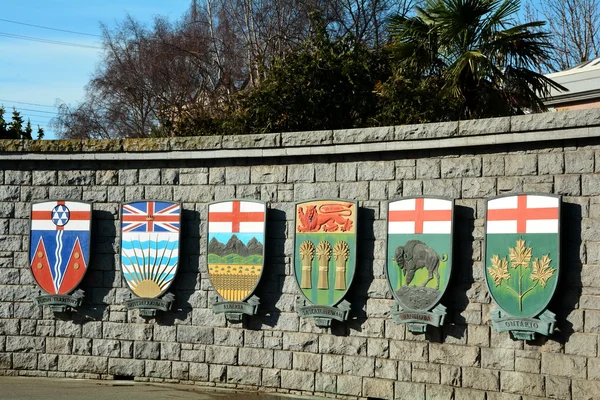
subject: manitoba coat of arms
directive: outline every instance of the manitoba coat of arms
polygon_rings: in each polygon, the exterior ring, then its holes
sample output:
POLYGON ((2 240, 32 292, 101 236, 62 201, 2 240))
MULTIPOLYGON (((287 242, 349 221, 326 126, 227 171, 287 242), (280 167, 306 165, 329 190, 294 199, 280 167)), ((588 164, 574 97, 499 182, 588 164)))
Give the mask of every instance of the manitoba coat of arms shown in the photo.
POLYGON ((342 301, 352 282, 355 272, 356 258, 357 202, 337 200, 316 200, 298 203, 296 209, 294 256, 294 270, 296 279, 302 295, 297 302, 297 310, 301 317, 313 317, 318 326, 329 326, 332 319, 343 321, 347 319, 350 308, 350 302, 342 301))
POLYGON ((213 305, 214 312, 224 313, 228 320, 234 322, 240 322, 244 314, 249 315, 255 315, 259 304, 259 299, 253 293, 261 278, 264 267, 265 228, 266 220, 266 204, 260 201, 248 200, 231 200, 209 204, 208 220, 207 251, 209 278, 219 297, 213 305))
POLYGON ((439 302, 448 285, 452 264, 453 200, 435 197, 414 197, 388 202, 387 275, 393 295, 397 302, 392 308, 392 316, 395 323, 406 323, 411 332, 425 332, 427 325, 438 326, 443 324, 447 309, 439 302))
POLYGON ((124 279, 128 287, 138 298, 126 301, 126 306, 131 309, 138 308, 141 316, 154 316, 157 310, 167 311, 174 297, 171 293, 159 299, 167 290, 173 281, 179 264, 179 250, 181 210, 180 204, 166 201, 137 201, 122 205, 121 254, 121 267, 124 279))
POLYGON ((79 306, 84 293, 80 290, 71 296, 67 295, 74 290, 83 278, 89 264, 91 220, 92 207, 90 203, 64 200, 34 202, 31 208, 30 243, 30 268, 37 283, 48 295, 37 297, 38 305, 48 305, 55 311, 65 312, 68 307, 79 306))
POLYGON ((488 289, 497 306, 492 312, 492 324, 498 332, 510 331, 516 339, 532 340, 536 333, 549 335, 554 331, 555 315, 546 308, 552 297, 557 286, 559 271, 560 227, 560 208, 561 200, 559 196, 543 194, 519 194, 501 196, 488 200, 486 222, 485 273, 488 289))

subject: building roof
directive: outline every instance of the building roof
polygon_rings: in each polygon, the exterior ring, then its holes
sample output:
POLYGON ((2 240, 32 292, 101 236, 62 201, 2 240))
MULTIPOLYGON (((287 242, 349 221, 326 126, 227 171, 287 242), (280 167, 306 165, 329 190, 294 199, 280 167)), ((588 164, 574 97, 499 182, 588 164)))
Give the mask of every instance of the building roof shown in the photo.
POLYGON ((545 101, 546 105, 549 106, 570 102, 588 101, 591 99, 600 100, 600 57, 594 59, 587 61, 569 69, 545 75, 547 77, 564 86, 570 91, 566 92, 561 92, 551 88, 550 96, 545 101))

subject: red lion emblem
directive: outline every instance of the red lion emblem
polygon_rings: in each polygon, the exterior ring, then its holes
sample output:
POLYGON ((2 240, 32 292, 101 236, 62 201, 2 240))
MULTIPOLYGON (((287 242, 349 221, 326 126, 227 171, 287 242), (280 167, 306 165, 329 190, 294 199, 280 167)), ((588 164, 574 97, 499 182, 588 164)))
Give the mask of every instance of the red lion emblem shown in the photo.
POLYGON ((347 204, 322 204, 318 206, 310 205, 306 207, 306 211, 300 206, 298 210, 298 218, 300 222, 297 228, 299 232, 317 232, 321 230, 328 232, 334 232, 340 230, 345 233, 350 230, 353 224, 351 220, 345 217, 351 216, 353 212, 352 209, 353 203, 347 204))

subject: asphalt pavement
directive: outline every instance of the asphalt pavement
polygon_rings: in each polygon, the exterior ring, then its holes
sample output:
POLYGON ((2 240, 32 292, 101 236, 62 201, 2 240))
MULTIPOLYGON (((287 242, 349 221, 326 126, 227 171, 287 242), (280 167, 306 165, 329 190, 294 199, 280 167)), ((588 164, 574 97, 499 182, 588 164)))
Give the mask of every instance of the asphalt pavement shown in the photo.
POLYGON ((284 400, 299 399, 303 397, 280 395, 274 395, 262 393, 222 389, 216 389, 193 385, 152 383, 128 381, 92 380, 74 379, 0 376, 0 400, 77 400, 81 399, 104 400, 179 400, 183 399, 206 400, 225 400, 229 399, 242 400, 284 400))

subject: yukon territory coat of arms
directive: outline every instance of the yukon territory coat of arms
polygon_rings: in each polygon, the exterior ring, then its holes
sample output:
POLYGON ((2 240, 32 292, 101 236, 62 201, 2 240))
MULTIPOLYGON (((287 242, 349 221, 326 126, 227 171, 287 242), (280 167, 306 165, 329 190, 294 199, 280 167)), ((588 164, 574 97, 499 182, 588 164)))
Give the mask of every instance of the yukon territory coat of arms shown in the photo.
POLYGON ((125 305, 130 309, 140 309, 140 315, 146 317, 155 316, 157 310, 167 311, 175 297, 170 293, 160 298, 167 290, 173 281, 179 264, 179 251, 181 216, 181 204, 165 201, 137 201, 122 205, 121 215, 122 219, 121 240, 121 267, 124 279, 128 287, 137 297, 126 301, 125 305))
POLYGON ((541 194, 520 194, 501 196, 488 200, 486 222, 485 273, 488 289, 497 306, 492 312, 492 324, 498 332, 510 331, 516 339, 533 340, 536 333, 548 336, 553 332, 555 324, 555 315, 546 308, 552 297, 558 283, 560 238, 560 196, 541 194))
POLYGON ((351 284, 355 273, 356 258, 357 202, 334 200, 316 200, 298 203, 296 209, 294 255, 294 273, 302 295, 297 301, 297 311, 301 317, 314 318, 317 326, 325 327, 330 326, 332 319, 342 321, 347 320, 351 304, 343 299, 351 284))
POLYGON ((439 327, 443 324, 447 310, 439 302, 447 287, 450 278, 452 254, 453 200, 435 197, 414 197, 388 202, 387 269, 387 277, 396 303, 391 310, 393 321, 398 324, 407 324, 409 331, 421 333, 425 332, 428 325, 439 327))
POLYGON ((83 278, 89 264, 91 220, 92 207, 90 203, 64 200, 33 202, 31 209, 30 242, 30 268, 37 283, 48 295, 41 296, 36 299, 39 305, 49 305, 54 312, 64 312, 69 308, 79 306, 83 297, 83 291, 77 290, 73 295, 69 295, 77 286, 83 278))
POLYGON ((218 301, 213 304, 213 310, 217 313, 225 313, 226 318, 232 322, 241 322, 243 315, 255 315, 259 304, 259 299, 253 293, 261 278, 264 267, 265 226, 266 222, 266 204, 260 201, 248 200, 231 200, 208 204, 208 242, 207 253, 209 278, 219 297, 218 301))

